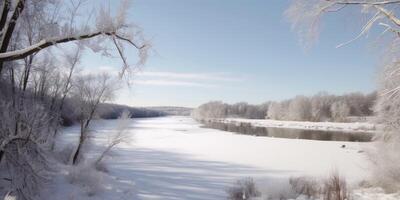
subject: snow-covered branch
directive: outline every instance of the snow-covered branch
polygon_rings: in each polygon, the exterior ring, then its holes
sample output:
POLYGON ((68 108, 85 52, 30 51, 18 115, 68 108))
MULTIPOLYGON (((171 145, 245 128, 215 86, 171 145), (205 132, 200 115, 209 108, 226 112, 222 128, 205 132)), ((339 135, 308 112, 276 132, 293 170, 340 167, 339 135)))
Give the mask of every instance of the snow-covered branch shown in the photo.
POLYGON ((39 42, 38 43, 20 50, 11 51, 4 53, 0 53, 0 62, 22 59, 34 53, 41 51, 41 50, 54 45, 74 41, 88 39, 98 36, 103 35, 111 36, 115 36, 115 38, 125 41, 132 45, 139 50, 144 49, 145 45, 140 46, 135 43, 131 40, 127 38, 121 36, 113 32, 104 32, 98 31, 100 32, 95 32, 87 34, 59 38, 55 38, 45 39, 39 42))
POLYGON ((326 0, 322 1, 318 0, 295 0, 287 10, 285 13, 287 17, 292 24, 293 29, 297 30, 300 37, 300 41, 305 47, 316 39, 319 33, 319 24, 322 16, 327 13, 340 11, 348 6, 359 7, 360 13, 371 19, 369 19, 362 27, 360 32, 357 36, 350 40, 337 46, 340 47, 348 44, 368 34, 371 29, 377 24, 386 24, 391 27, 389 29, 385 28, 381 33, 385 33, 389 30, 398 36, 397 29, 390 26, 389 24, 393 24, 395 26, 400 26, 400 19, 395 14, 395 10, 394 6, 400 4, 400 0, 383 0, 379 1, 373 0, 326 0))
MULTIPOLYGON (((360 1, 354 0, 353 1, 347 0, 343 0, 339 1, 331 1, 334 2, 337 4, 355 5, 384 5, 400 3, 400 0, 384 0, 378 1, 364 0, 360 1)), ((331 0, 327 0, 325 1, 329 1, 331 0)))
POLYGON ((389 20, 398 26, 400 26, 400 19, 397 18, 392 11, 388 11, 388 10, 381 6, 375 5, 374 7, 380 12, 386 16, 389 20))

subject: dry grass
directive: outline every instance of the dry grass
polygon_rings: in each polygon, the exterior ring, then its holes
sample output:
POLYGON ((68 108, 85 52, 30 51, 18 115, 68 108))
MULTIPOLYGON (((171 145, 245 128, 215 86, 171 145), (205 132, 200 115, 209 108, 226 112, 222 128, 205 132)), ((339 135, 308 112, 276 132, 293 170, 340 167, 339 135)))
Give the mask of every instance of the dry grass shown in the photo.
POLYGON ((328 179, 325 180, 323 184, 323 191, 322 189, 323 200, 350 200, 350 194, 347 187, 347 183, 345 179, 340 176, 338 172, 333 172, 328 179))
POLYGON ((321 188, 318 182, 315 178, 309 177, 293 177, 289 179, 289 183, 293 191, 298 195, 303 195, 309 198, 318 196, 321 190, 321 188))
POLYGON ((260 196, 260 193, 256 187, 256 186, 252 178, 244 178, 246 179, 238 180, 235 185, 229 188, 228 188, 227 192, 229 197, 228 198, 228 199, 233 200, 246 200, 251 199, 251 198, 260 196))
POLYGON ((290 178, 289 181, 292 190, 295 194, 295 196, 304 196, 308 199, 332 200, 352 200, 348 186, 346 180, 342 177, 335 170, 326 179, 322 180, 318 180, 312 177, 300 177, 290 178))
POLYGON ((67 180, 72 184, 77 185, 79 185, 84 192, 89 196, 93 196, 100 192, 104 190, 103 180, 104 178, 104 173, 102 172, 97 171, 93 165, 87 164, 82 164, 75 166, 71 166, 71 167, 67 176, 67 180))

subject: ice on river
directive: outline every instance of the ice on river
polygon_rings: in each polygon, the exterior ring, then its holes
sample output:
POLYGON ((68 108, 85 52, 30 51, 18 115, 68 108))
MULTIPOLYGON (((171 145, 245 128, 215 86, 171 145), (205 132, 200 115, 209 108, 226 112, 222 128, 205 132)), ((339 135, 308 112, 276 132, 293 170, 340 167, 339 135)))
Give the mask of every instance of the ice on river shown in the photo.
MULTIPOLYGON (((154 199, 173 200, 207 200, 226 199, 226 189, 236 180, 243 177, 252 177, 259 185, 261 190, 271 190, 279 182, 285 182, 289 177, 307 175, 326 177, 335 169, 352 181, 358 181, 365 178, 368 167, 364 151, 372 143, 360 143, 329 141, 319 141, 248 136, 213 129, 201 128, 201 124, 188 117, 161 117, 159 118, 133 119, 129 123, 125 134, 129 135, 127 143, 120 144, 113 151, 114 156, 106 161, 109 169, 110 178, 106 180, 107 184, 106 190, 87 199, 154 199)), ((115 131, 119 120, 99 120, 94 122, 92 144, 90 156, 95 156, 101 149, 108 135, 115 131)), ((71 127, 64 130, 62 142, 59 146, 76 144, 78 127, 71 127)), ((79 188, 65 185, 61 192, 78 193, 79 188)))

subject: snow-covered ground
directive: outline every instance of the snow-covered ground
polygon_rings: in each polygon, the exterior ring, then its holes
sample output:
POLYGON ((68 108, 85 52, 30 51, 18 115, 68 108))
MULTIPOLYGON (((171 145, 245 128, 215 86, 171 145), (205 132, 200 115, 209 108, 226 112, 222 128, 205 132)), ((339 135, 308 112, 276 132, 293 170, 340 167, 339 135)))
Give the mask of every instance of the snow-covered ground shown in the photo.
POLYGON ((224 119, 209 119, 212 121, 227 123, 249 123, 253 126, 258 127, 265 127, 288 128, 298 129, 315 130, 332 131, 355 132, 367 132, 374 133, 380 130, 380 126, 379 125, 367 122, 353 122, 349 123, 329 122, 319 122, 297 121, 286 121, 263 119, 254 119, 232 118, 228 118, 224 119))
MULTIPOLYGON (((366 178, 368 173, 368 164, 364 150, 372 145, 369 143, 360 143, 328 141, 320 141, 259 137, 236 134, 212 129, 201 128, 202 125, 187 117, 164 117, 160 118, 135 119, 130 122, 127 130, 128 142, 121 144, 115 148, 113 158, 107 159, 108 175, 99 180, 105 183, 104 190, 92 196, 85 196, 81 186, 69 184, 64 175, 58 176, 54 185, 50 190, 49 199, 138 199, 151 200, 155 199, 170 200, 211 200, 226 199, 226 188, 232 185, 236 179, 247 177, 253 177, 259 186, 262 192, 276 192, 276 188, 279 183, 285 183, 289 177, 307 175, 326 177, 333 170, 337 170, 351 182, 355 183, 366 178), (340 147, 346 145, 345 149, 340 147)), ((117 120, 102 120, 94 122, 95 131, 90 156, 95 156, 100 151, 105 140, 117 127, 117 120)), ((69 145, 77 140, 78 126, 64 129, 62 144, 58 147, 69 145)))

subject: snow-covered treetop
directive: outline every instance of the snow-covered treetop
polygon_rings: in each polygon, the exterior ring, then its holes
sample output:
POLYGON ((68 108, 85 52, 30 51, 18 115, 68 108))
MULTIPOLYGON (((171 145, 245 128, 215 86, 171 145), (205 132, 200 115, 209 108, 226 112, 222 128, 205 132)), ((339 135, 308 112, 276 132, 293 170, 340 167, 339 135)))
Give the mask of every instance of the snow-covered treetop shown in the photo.
POLYGON ((80 41, 84 46, 89 48, 106 56, 111 56, 110 49, 110 43, 113 47, 113 51, 120 57, 123 62, 123 67, 121 73, 121 77, 127 71, 135 67, 143 65, 146 60, 148 50, 150 46, 149 42, 143 38, 142 29, 127 20, 127 12, 130 7, 130 2, 127 0, 123 0, 117 10, 113 11, 109 8, 102 6, 99 8, 92 2, 85 0, 71 0, 67 1, 59 0, 14 0, 12 1, 3 1, 2 5, 2 17, 0 20, 0 43, 2 47, 0 51, 0 62, 16 60, 24 58, 28 56, 36 54, 43 49, 59 44, 75 41, 80 41), (136 63, 130 64, 125 53, 126 47, 132 47, 136 49, 138 58, 136 63), (18 39, 18 45, 12 50, 8 47, 11 39, 18 39))
POLYGON ((391 32, 395 33, 397 36, 400 32, 400 20, 397 16, 397 11, 396 6, 400 5, 400 0, 294 0, 290 7, 286 10, 285 14, 286 16, 292 24, 292 28, 296 30, 300 37, 300 43, 306 46, 310 45, 317 37, 319 32, 319 24, 322 16, 327 13, 338 12, 350 6, 355 6, 359 7, 360 13, 365 15, 368 19, 361 29, 360 33, 352 39, 346 42, 337 45, 338 48, 353 41, 368 33, 374 25, 378 25, 382 27, 382 33, 391 32))

